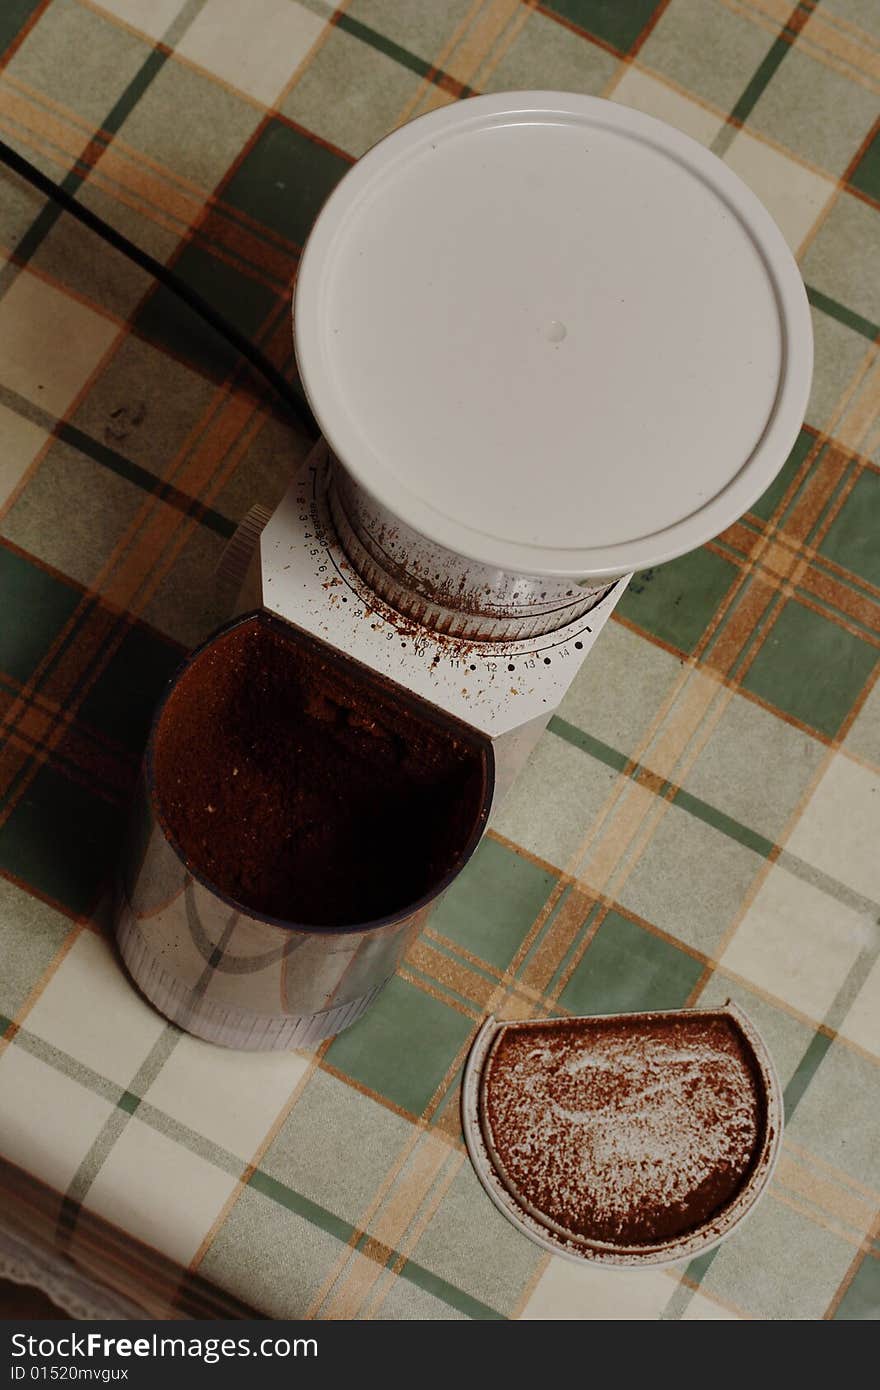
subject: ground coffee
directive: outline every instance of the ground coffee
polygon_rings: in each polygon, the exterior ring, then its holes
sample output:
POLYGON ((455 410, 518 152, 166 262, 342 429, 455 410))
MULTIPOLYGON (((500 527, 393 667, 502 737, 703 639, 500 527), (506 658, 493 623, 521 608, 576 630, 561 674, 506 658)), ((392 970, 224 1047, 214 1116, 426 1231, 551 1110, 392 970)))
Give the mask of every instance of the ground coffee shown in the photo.
POLYGON ((763 1144, 766 1120, 764 1092, 750 1045, 731 1018, 698 1014, 692 1017, 637 1015, 608 1019, 552 1020, 541 1026, 510 1026, 500 1033, 484 1069, 482 1114, 484 1137, 508 1192, 525 1208, 567 1236, 621 1246, 653 1245, 701 1228, 730 1204, 750 1177, 763 1144))
POLYGON ((388 686, 259 616, 241 623, 211 643, 184 672, 165 703, 154 738, 153 767, 159 816, 192 870, 224 894, 257 913, 314 926, 358 925, 396 913, 425 896, 455 867, 481 819, 486 783, 485 748, 424 715, 388 686))

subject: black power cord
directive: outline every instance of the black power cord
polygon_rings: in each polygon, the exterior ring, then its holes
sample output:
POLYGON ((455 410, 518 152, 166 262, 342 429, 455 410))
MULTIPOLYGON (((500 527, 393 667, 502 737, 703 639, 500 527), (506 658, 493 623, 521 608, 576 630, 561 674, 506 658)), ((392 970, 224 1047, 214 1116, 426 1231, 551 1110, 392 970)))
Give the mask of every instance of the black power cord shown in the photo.
POLYGON ((135 244, 99 216, 77 201, 74 197, 6 143, 0 140, 0 161, 62 207, 67 212, 169 289, 236 349, 269 383, 306 429, 317 437, 319 429, 307 404, 290 383, 243 333, 214 310, 210 304, 178 275, 135 244))

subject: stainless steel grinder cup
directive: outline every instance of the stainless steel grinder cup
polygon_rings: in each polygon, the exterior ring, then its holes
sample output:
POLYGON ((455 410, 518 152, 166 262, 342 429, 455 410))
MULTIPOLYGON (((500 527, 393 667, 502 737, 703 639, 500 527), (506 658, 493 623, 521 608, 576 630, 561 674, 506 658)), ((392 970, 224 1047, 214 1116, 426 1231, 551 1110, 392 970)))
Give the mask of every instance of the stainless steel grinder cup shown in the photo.
MULTIPOLYGON (((494 786, 494 761, 490 742, 414 696, 399 691, 312 638, 263 613, 241 616, 219 630, 187 659, 172 680, 156 712, 136 792, 118 877, 116 931, 123 962, 142 993, 164 1014, 187 1031, 212 1042, 240 1049, 278 1050, 311 1045, 353 1024, 375 999, 438 898, 464 866, 478 844, 488 818, 494 786), (396 702, 436 737, 467 746, 476 760, 480 783, 472 817, 465 824, 454 859, 418 899, 381 918, 339 926, 313 926, 292 920, 257 913, 223 892, 183 852, 164 816, 156 766, 156 742, 173 693, 198 661, 206 660, 232 631, 253 622, 276 628, 293 649, 314 653, 346 683, 357 682, 370 698, 396 702)), ((333 866, 344 875, 345 863, 333 866)))

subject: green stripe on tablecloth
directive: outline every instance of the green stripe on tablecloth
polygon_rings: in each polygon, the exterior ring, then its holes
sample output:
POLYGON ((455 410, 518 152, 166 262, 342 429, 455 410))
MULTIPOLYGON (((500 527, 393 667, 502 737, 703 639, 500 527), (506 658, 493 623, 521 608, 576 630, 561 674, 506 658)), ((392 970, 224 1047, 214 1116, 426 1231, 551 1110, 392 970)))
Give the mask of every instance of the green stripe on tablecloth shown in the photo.
MULTIPOLYGON (((160 49, 153 49, 102 123, 101 130, 110 137, 117 132, 163 66, 169 56, 167 52, 160 49)), ((63 209, 56 202, 48 201, 19 242, 10 259, 19 267, 26 265, 62 214, 63 209)), ((87 178, 90 168, 81 173, 75 168, 68 172, 61 185, 67 193, 73 194, 87 178)))
POLYGON ((182 1036, 179 1030, 167 1024, 137 1070, 128 1088, 119 1088, 117 1107, 109 1117, 81 1162, 67 1189, 58 1229, 59 1240, 68 1241, 75 1227, 78 1211, 108 1156, 136 1109, 123 1099, 130 1096, 133 1101, 145 1093, 156 1078, 182 1036))
POLYGON ((816 888, 827 896, 838 901, 852 911, 877 920, 880 909, 876 903, 848 885, 786 849, 782 849, 776 862, 778 866, 816 888))
POLYGON ((413 1261, 407 1261, 400 1272, 400 1276, 459 1311, 476 1320, 505 1320, 504 1315, 495 1310, 413 1261))
POLYGON ((4 0, 0 7, 0 60, 5 64, 8 60, 6 56, 11 45, 20 40, 19 36, 26 25, 33 24, 36 10, 46 7, 50 0, 4 0))
POLYGON ((265 1196, 305 1219, 345 1245, 352 1240, 356 1229, 352 1224, 258 1169, 253 1172, 247 1184, 265 1196))
POLYGON ((783 1098, 786 1121, 790 1120, 798 1104, 802 1098, 832 1043, 832 1039, 825 1034, 817 1033, 812 1040, 797 1067, 784 1092, 783 1098))
POLYGON ((808 300, 814 307, 872 341, 876 341, 880 333, 880 326, 812 286, 806 285, 808 300))
POLYGON ((225 539, 231 537, 236 528, 236 523, 215 510, 197 501, 105 444, 95 439, 66 421, 59 421, 55 429, 55 437, 71 445, 110 471, 130 482, 157 499, 175 507, 186 515, 192 515, 208 528, 225 539))
MULTIPOLYGON (((298 1215, 344 1244, 351 1244, 357 1232, 356 1227, 305 1196, 258 1169, 251 1176, 248 1185, 298 1215)), ((501 1314, 413 1261, 407 1261, 400 1270, 399 1277, 406 1279, 469 1317, 484 1319, 504 1319, 501 1314)), ((391 1250, 385 1264, 392 1265, 401 1258, 399 1252, 391 1250)))
POLYGON ((225 538, 230 538, 236 528, 236 522, 177 488, 66 420, 58 420, 50 413, 13 390, 0 384, 0 403, 45 430, 61 442, 69 444, 106 469, 177 509, 184 514, 193 516, 209 529, 225 538))
POLYGON ((110 1113, 79 1166, 64 1195, 56 1229, 56 1239, 62 1249, 68 1247, 73 1236, 82 1203, 113 1148, 127 1125, 130 1115, 124 1110, 117 1108, 110 1113))
POLYGON ((774 41, 764 58, 730 112, 730 121, 740 124, 745 122, 775 75, 780 65, 792 47, 791 38, 796 35, 806 19, 813 13, 814 3, 797 3, 785 24, 782 34, 774 41))
POLYGON ((463 95, 469 94, 472 90, 432 64, 419 57, 389 38, 345 13, 340 13, 334 16, 333 24, 423 78, 429 79, 437 85, 453 87, 463 95))
POLYGON ((705 801, 682 788, 678 788, 671 799, 673 803, 705 823, 720 831, 747 848, 767 858, 775 848, 773 842, 705 801))
POLYGON ((128 1090, 124 1090, 117 1103, 118 1108, 122 1109, 131 1115, 140 1107, 142 1099, 128 1090))
MULTIPOLYGON (((773 842, 683 788, 677 788, 670 799, 691 815, 725 834, 747 848, 767 857, 775 848, 773 842)), ((555 715, 548 724, 548 730, 589 754, 604 764, 620 772, 628 771, 629 776, 636 780, 642 768, 642 764, 635 764, 622 753, 555 715)), ((664 790, 671 788, 674 784, 664 783, 664 790)))
POLYGON ((60 1049, 49 1043, 23 1026, 19 1026, 14 1039, 14 1045, 65 1076, 117 1106, 125 1092, 124 1088, 106 1078, 60 1049))
POLYGON ((558 716, 554 714, 549 721, 548 730, 590 755, 607 766, 619 772, 624 772, 631 761, 622 753, 590 734, 558 716))

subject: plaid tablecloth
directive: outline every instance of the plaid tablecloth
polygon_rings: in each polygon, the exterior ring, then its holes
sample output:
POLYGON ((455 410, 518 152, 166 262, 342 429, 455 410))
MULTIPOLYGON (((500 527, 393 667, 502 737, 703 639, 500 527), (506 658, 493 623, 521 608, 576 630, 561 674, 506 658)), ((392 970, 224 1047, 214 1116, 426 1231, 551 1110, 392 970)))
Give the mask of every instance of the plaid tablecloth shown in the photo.
POLYGON ((140 272, 10 175, 0 178, 0 693, 5 730, 0 777, 0 1210, 151 1308, 205 1313, 245 1305, 268 1315, 381 1318, 873 1318, 880 1310, 880 964, 880 728, 876 673, 880 552, 878 320, 880 11, 875 0, 579 0, 351 0, 334 8, 318 0, 6 0, 0 8, 0 132, 32 161, 183 276, 292 374, 289 303, 300 247, 324 198, 355 157, 399 122, 472 93, 539 86, 600 94, 666 119, 718 152, 763 198, 799 257, 814 312, 817 372, 806 424, 778 481, 740 523, 690 557, 637 577, 476 857, 369 1016, 313 1055, 240 1055, 207 1047, 169 1027, 127 984, 107 934, 107 885, 151 708, 179 655, 225 617, 213 571, 226 539, 253 501, 276 502, 307 443, 222 341, 140 272), (785 1085, 787 1136, 770 1196, 722 1250, 676 1270, 612 1275, 547 1257, 510 1227, 485 1198, 464 1154, 456 1099, 462 1062, 481 1017, 686 1005, 733 997, 763 1030, 785 1085))

